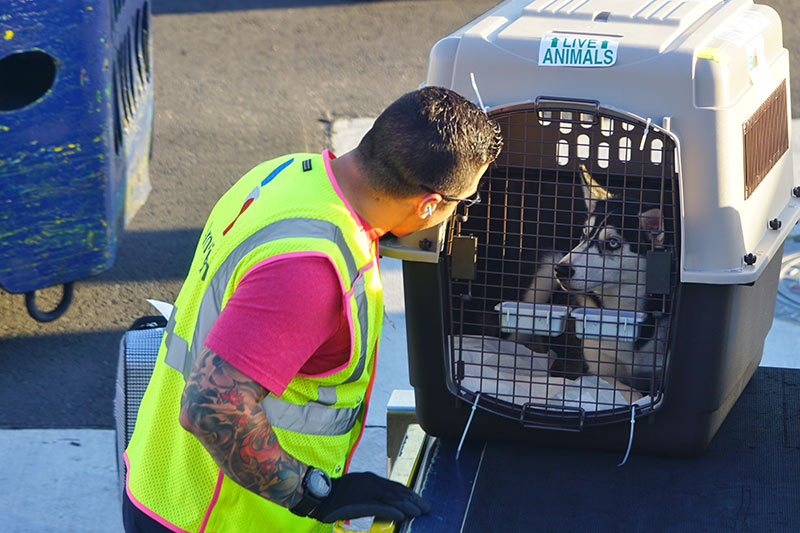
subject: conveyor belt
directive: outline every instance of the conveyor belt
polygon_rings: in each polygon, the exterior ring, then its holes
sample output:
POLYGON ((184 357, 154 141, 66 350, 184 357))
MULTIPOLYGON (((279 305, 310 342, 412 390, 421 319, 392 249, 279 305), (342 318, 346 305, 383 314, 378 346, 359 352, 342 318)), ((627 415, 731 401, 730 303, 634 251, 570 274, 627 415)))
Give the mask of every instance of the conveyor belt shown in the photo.
POLYGON ((738 531, 796 531, 800 520, 800 369, 759 368, 705 453, 700 459, 681 459, 633 454, 624 466, 617 467, 626 450, 613 453, 494 443, 466 442, 457 463, 455 457, 457 442, 434 440, 423 472, 422 495, 434 506, 431 513, 408 524, 403 530, 410 533, 573 531, 592 533, 603 531, 738 531))

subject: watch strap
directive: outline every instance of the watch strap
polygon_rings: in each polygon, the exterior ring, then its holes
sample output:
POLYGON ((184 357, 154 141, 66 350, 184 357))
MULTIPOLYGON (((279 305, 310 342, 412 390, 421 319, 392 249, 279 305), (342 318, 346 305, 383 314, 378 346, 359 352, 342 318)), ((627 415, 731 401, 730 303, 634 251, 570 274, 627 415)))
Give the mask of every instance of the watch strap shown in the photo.
POLYGON ((308 516, 320 504, 322 500, 314 495, 307 485, 307 480, 310 473, 314 468, 313 466, 309 465, 303 477, 302 481, 303 493, 301 499, 289 510, 294 514, 304 517, 308 516))

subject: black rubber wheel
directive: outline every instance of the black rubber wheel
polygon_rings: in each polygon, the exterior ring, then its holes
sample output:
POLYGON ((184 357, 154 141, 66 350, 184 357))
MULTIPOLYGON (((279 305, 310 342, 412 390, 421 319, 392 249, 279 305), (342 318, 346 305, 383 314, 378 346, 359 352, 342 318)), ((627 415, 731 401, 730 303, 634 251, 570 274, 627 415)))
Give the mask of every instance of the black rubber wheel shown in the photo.
POLYGON ((71 304, 73 294, 74 282, 63 283, 63 291, 62 298, 58 305, 51 311, 44 311, 38 308, 36 304, 35 295, 36 291, 32 291, 25 293, 25 301, 26 307, 30 316, 39 322, 51 322, 61 317, 71 304))

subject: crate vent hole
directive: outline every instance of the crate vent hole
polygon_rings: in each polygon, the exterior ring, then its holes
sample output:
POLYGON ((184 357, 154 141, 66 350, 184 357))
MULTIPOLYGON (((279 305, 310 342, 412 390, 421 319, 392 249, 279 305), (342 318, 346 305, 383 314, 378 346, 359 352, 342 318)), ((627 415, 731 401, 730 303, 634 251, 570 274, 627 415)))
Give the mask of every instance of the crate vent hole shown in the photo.
POLYGON ((614 122, 612 119, 605 117, 601 117, 601 133, 605 136, 609 136, 613 133, 614 129, 614 122))
POLYGON ((608 168, 609 164, 609 158, 610 148, 608 142, 602 142, 598 144, 598 166, 602 168, 608 168))
POLYGON ((585 134, 580 134, 577 139, 577 147, 576 154, 578 158, 583 159, 588 159, 590 155, 590 140, 589 136, 585 134))
POLYGON ((48 54, 40 51, 29 51, 10 55, 0 59, 0 111, 11 111, 23 108, 35 102, 44 96, 51 88, 55 80, 56 68, 55 59, 48 54))
POLYGON ((558 144, 557 161, 559 165, 563 166, 567 164, 569 160, 569 143, 565 140, 561 139, 563 140, 559 140, 558 144))
POLYGON ((572 123, 570 122, 572 119, 572 112, 561 112, 560 132, 564 134, 569 134, 572 130, 572 123))
POLYGON ((619 160, 627 162, 631 160, 631 141, 629 137, 621 137, 619 140, 619 160))
POLYGON ((663 140, 656 138, 651 143, 651 162, 655 164, 661 164, 663 160, 663 140))

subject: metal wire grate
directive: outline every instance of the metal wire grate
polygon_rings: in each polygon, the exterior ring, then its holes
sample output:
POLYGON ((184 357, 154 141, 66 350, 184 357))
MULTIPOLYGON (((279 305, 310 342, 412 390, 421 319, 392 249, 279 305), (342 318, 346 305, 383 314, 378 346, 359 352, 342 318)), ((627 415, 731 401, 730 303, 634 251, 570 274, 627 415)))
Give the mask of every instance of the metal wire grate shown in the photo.
POLYGON ((658 408, 662 401, 679 256, 676 147, 670 135, 635 116, 600 108, 596 102, 542 99, 533 104, 507 107, 492 113, 504 132, 504 150, 479 187, 483 202, 455 214, 448 233, 447 328, 449 343, 449 389, 470 401, 481 392, 481 406, 504 416, 519 418, 524 425, 574 430, 590 425, 629 419, 632 402, 639 417, 658 408))

